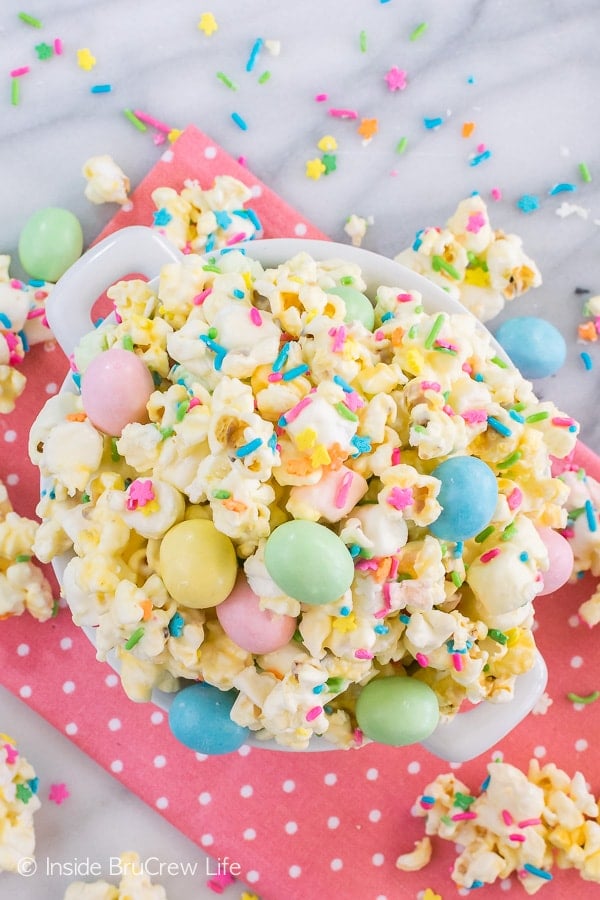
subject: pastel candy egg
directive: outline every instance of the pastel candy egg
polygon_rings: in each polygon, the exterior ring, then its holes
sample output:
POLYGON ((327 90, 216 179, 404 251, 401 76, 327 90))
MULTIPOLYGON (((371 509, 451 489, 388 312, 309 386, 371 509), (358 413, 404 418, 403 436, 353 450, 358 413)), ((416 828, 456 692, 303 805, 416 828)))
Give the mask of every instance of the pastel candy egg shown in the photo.
POLYGON ((260 608, 260 599, 250 587, 244 574, 240 571, 233 590, 225 600, 216 607, 216 614, 223 629, 230 639, 243 649, 255 654, 265 654, 279 649, 289 643, 295 631, 297 622, 295 617, 279 614, 260 608))
POLYGON ((372 331, 375 323, 375 318, 373 305, 367 296, 350 285, 342 285, 326 289, 327 293, 334 294, 343 300, 346 308, 346 314, 343 320, 349 324, 355 321, 359 321, 364 325, 367 330, 372 331))
POLYGON ((55 283, 60 277, 81 255, 83 247, 83 235, 81 226, 74 214, 64 208, 50 207, 35 212, 26 222, 19 237, 18 251, 21 264, 30 277, 55 283))
POLYGON ((470 456, 458 456, 446 460, 432 471, 431 475, 441 481, 441 487, 437 498, 442 508, 441 515, 428 527, 432 534, 443 540, 464 541, 478 534, 490 521, 494 513, 498 497, 497 481, 491 469, 480 459, 470 456))
POLYGON ((175 525, 163 536, 159 551, 159 572, 168 591, 177 603, 186 607, 199 609, 212 607, 222 602, 231 592, 235 584, 238 568, 234 546, 229 537, 218 531, 212 521, 205 519, 189 519, 175 525))
POLYGON ((353 560, 345 545, 337 535, 324 526, 311 521, 295 520, 282 524, 271 533, 265 545, 265 563, 268 573, 282 591, 300 602, 312 605, 323 605, 338 599, 351 585, 354 574, 353 560))
POLYGON ((439 722, 439 707, 436 693, 425 683, 409 677, 390 676, 373 679, 363 687, 356 704, 356 714, 358 725, 365 735, 374 741, 393 746, 404 746, 424 740, 432 734, 439 722))
POLYGON ((549 527, 538 527, 537 531, 548 552, 549 562, 549 568, 541 573, 543 581, 543 588, 537 596, 543 596, 554 592, 568 581, 573 571, 574 561, 574 555, 569 541, 560 534, 549 527))
POLYGON ((123 429, 130 422, 147 422, 146 404, 155 388, 152 377, 144 363, 134 352, 118 348, 112 348, 94 357, 83 374, 81 386, 81 396, 84 409, 92 424, 100 430, 112 436, 120 436, 123 429))
POLYGON ((515 317, 503 323, 495 332, 495 337, 524 377, 530 379, 542 378, 554 374, 563 366, 566 356, 566 343, 561 333, 548 321, 535 317, 515 317))
POLYGON ((204 683, 197 683, 184 688, 176 694, 172 701, 169 711, 169 726, 175 738, 194 751, 209 755, 226 754, 238 750, 247 739, 249 730, 232 721, 230 714, 238 693, 231 691, 225 692, 204 683))
POLYGON ((363 476, 342 465, 339 469, 326 471, 315 485, 294 486, 291 490, 289 500, 286 507, 291 513, 299 518, 315 519, 322 518, 329 522, 338 522, 350 512, 368 490, 368 485, 363 476))

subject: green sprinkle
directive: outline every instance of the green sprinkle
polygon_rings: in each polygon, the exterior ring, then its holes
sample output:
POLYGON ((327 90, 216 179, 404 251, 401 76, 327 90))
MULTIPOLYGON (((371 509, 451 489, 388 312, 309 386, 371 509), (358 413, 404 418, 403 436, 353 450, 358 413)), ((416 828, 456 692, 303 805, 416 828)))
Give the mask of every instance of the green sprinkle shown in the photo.
POLYGON ((496 365, 501 368, 506 369, 509 367, 507 363, 499 357, 495 356, 490 359, 490 362, 494 363, 496 365))
POLYGON ((84 503, 89 503, 91 499, 90 495, 86 493, 83 493, 81 497, 81 503, 86 504, 84 503))
POLYGON ((216 499, 229 499, 231 496, 231 492, 221 489, 213 492, 213 497, 216 499))
POLYGON ((259 77, 258 79, 258 83, 262 85, 263 84, 267 82, 271 77, 271 73, 269 70, 265 70, 259 77))
POLYGON ((52 619, 53 618, 57 617, 59 610, 59 604, 58 600, 54 600, 51 615, 52 619))
POLYGON ((589 704, 595 702, 600 696, 600 691, 595 691, 586 696, 582 696, 571 692, 567 694, 567 698, 574 703, 583 704, 589 704))
POLYGON ((169 426, 167 427, 163 427, 159 428, 159 431, 163 439, 165 439, 173 435, 174 431, 173 427, 169 426))
POLYGON ((360 51, 365 53, 367 49, 367 37, 366 32, 362 29, 359 36, 359 41, 360 51))
POLYGON ((423 22, 415 27, 411 33, 409 37, 409 41, 414 41, 420 38, 425 32, 427 28, 427 23, 423 22))
POLYGON ((507 541, 511 539, 517 532, 517 528, 514 522, 512 522, 504 528, 501 537, 501 541, 507 541))
POLYGON ((346 275, 348 276, 342 276, 340 279, 340 284, 345 285, 352 285, 354 281, 354 277, 350 275, 346 275))
POLYGON ((147 131, 147 125, 143 122, 135 115, 131 109, 126 108, 123 109, 123 113, 130 123, 134 125, 135 128, 141 132, 147 131))
POLYGON ((435 271, 443 271, 456 280, 460 280, 460 274, 456 268, 449 263, 441 256, 436 254, 431 257, 432 269, 435 271))
POLYGON ((458 589, 463 584, 463 580, 461 576, 458 571, 454 570, 451 573, 451 580, 458 589))
POLYGON ((451 818, 447 815, 445 815, 440 817, 440 821, 441 821, 445 824, 450 826, 453 824, 451 818))
POLYGON ((111 440, 111 461, 115 462, 119 461, 121 457, 118 451, 117 446, 117 438, 112 437, 111 440))
POLYGON ((303 643, 303 638, 301 632, 297 628, 292 638, 295 642, 299 643, 303 643))
POLYGON ((24 12, 18 13, 18 18, 24 23, 36 28, 42 28, 42 22, 38 19, 24 12))
POLYGON ((544 420, 550 417, 548 412, 539 412, 530 415, 526 417, 525 422, 529 424, 544 420))
POLYGON ((404 135, 398 142, 395 149, 396 153, 400 154, 404 153, 407 147, 408 143, 408 138, 404 135))
POLYGON ((207 336, 212 340, 216 339, 218 336, 218 331, 216 327, 212 326, 213 327, 210 327, 207 333, 207 336))
POLYGON ((494 526, 490 525, 483 530, 475 536, 474 540, 478 543, 482 543, 495 531, 494 526))
POLYGON ((345 682, 344 678, 338 676, 336 677, 331 677, 327 679, 326 684, 330 692, 335 693, 340 691, 343 687, 345 682))
POLYGON ((459 792, 456 792, 454 797, 453 806, 457 806, 465 810, 467 810, 476 798, 473 796, 459 792))
POLYGON ((125 350, 133 351, 133 341, 130 335, 124 335, 122 339, 122 345, 125 350))
POLYGON ((585 162, 579 164, 578 168, 581 179, 586 183, 592 182, 592 177, 588 167, 585 162))
POLYGON ((343 417, 351 421, 358 421, 358 416, 349 409, 344 403, 340 401, 335 406, 336 411, 343 417))
POLYGON ((413 430, 418 433, 424 433, 426 432, 426 428, 424 426, 420 425, 413 425, 413 430))
POLYGON ((18 799, 25 804, 27 804, 31 798, 33 793, 30 788, 26 784, 20 783, 16 787, 15 794, 18 799))
POLYGON ((502 469, 510 468, 513 465, 520 459, 522 455, 521 451, 516 451, 510 455, 502 461, 497 463, 497 468, 502 469))
POLYGON ((203 272, 204 271, 212 272, 220 274, 221 272, 220 268, 217 266, 213 264, 207 264, 202 267, 203 272))
POLYGON ((14 77, 11 81, 11 105, 15 106, 19 105, 20 91, 19 77, 14 77))
POLYGON ((125 644, 125 649, 130 650, 140 641, 144 634, 144 627, 140 626, 132 633, 128 639, 125 644))
POLYGON ((19 554, 15 557, 15 561, 18 563, 24 562, 28 562, 31 560, 31 556, 27 554, 19 554))
POLYGON ((238 90, 238 85, 233 81, 223 72, 220 71, 216 73, 216 77, 227 87, 232 90, 238 90))
POLYGON ((408 333, 408 339, 413 340, 416 336, 418 328, 416 324, 414 324, 410 326, 408 333))
POLYGON ((185 400, 178 403, 176 409, 176 421, 181 422, 185 416, 189 408, 190 400, 185 400))
POLYGON ((486 635, 496 642, 501 644, 506 645, 508 641, 508 636, 503 632, 499 630, 495 629, 488 629, 488 634, 486 635))
POLYGON ((576 508, 569 510, 568 514, 568 518, 574 521, 587 511, 584 505, 583 507, 576 508))
POLYGON ((444 353, 450 355, 456 356, 457 355, 457 351, 451 348, 440 346, 436 346, 432 349, 437 352, 444 353))
POLYGON ((513 405, 512 409, 517 412, 519 412, 523 411, 526 407, 526 403, 522 401, 519 402, 513 405))
POLYGON ((440 313, 436 318, 432 327, 430 331, 425 340, 424 345, 426 349, 430 349, 433 345, 433 344, 443 325, 444 321, 444 315, 440 313))

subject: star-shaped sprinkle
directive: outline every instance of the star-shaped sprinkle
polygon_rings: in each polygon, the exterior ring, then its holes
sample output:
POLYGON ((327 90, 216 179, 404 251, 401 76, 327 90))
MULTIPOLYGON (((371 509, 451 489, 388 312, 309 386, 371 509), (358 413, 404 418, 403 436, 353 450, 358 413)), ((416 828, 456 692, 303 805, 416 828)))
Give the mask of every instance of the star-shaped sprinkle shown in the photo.
POLYGON ((26 805, 32 797, 32 792, 30 788, 27 784, 19 783, 16 787, 16 797, 20 800, 26 805))
POLYGON ((64 783, 53 783, 50 787, 48 798, 50 800, 58 805, 65 801, 70 795, 69 791, 64 783))
POLYGON ((338 146, 336 139, 330 135, 324 135, 317 144, 317 146, 320 150, 324 152, 328 152, 336 150, 338 146))
POLYGON ((371 140, 378 130, 378 120, 374 117, 369 119, 362 119, 358 128, 358 133, 366 140, 371 140))
POLYGON ((161 208, 153 213, 153 221, 155 226, 165 226, 172 220, 172 216, 165 208, 161 208))
POLYGON ((395 66, 392 66, 384 77, 390 91, 404 90, 407 85, 407 72, 395 66))
POLYGON ((326 172, 326 167, 320 159, 316 158, 306 162, 306 177, 317 180, 326 172))
POLYGON ((413 504, 414 500, 412 488, 404 488, 394 487, 390 492, 387 499, 387 504, 398 510, 402 510, 413 504))
POLYGON ((437 894, 430 888, 426 888, 423 894, 422 900, 442 900, 441 895, 437 894))
POLYGON ((44 42, 43 42, 35 46, 35 51, 39 60, 43 60, 51 58, 54 54, 54 50, 52 46, 44 42))
POLYGON ((137 479, 131 483, 128 493, 128 498, 126 503, 127 509, 132 510, 145 506, 150 502, 155 499, 155 494, 153 490, 153 485, 150 479, 145 480, 137 479))
POLYGON ((204 12, 201 16, 198 25, 198 29, 204 32, 206 36, 210 36, 218 29, 218 25, 214 16, 211 12, 204 12))
POLYGON ((18 756, 18 750, 9 743, 5 743, 3 746, 6 752, 6 762, 9 764, 13 764, 17 760, 18 756))
POLYGON ((77 60, 78 66, 86 71, 91 71, 96 64, 96 59, 88 48, 82 48, 77 51, 77 60))
POLYGON ((325 168, 324 174, 326 175, 333 171, 335 171, 337 167, 337 158, 334 154, 328 153, 324 153, 321 160, 325 168))
POLYGON ((466 231, 477 234, 485 224, 485 218, 481 212, 476 212, 469 215, 468 220, 466 227, 466 231))

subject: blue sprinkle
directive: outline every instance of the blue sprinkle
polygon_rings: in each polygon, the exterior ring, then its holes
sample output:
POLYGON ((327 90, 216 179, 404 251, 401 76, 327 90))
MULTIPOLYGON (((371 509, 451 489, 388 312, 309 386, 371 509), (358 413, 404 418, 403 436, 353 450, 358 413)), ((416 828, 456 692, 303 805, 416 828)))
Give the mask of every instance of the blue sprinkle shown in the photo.
POLYGON ((549 881, 553 879, 551 873, 537 867, 529 863, 524 863, 523 868, 531 874, 537 875, 539 877, 549 881))
POLYGON ((474 889, 483 887, 486 884, 482 881, 480 880, 476 880, 474 881, 473 881, 470 887, 470 889, 474 889))
POLYGON ((0 324, 4 326, 4 327, 8 329, 12 329, 12 322, 6 314, 2 312, 0 312, 0 324))
POLYGON ((434 805, 435 803, 435 797, 434 797, 430 795, 422 795, 420 799, 421 802, 427 805, 434 805))
POLYGON ((591 370, 593 366, 593 362, 589 354, 585 352, 581 352, 580 356, 584 364, 586 370, 591 370))
POLYGON ((276 452, 277 446, 277 434, 273 433, 269 439, 267 443, 267 444, 269 448, 274 453, 276 452))
POLYGON ((352 454, 353 459, 363 453, 367 453, 371 451, 371 437, 365 436, 354 435, 350 442, 355 447, 357 452, 352 454))
POLYGON ((234 122, 241 130, 246 131, 248 127, 246 121, 236 112, 231 113, 231 117, 234 122))
POLYGON ((205 244, 204 251, 207 253, 211 252, 214 248, 216 240, 214 233, 210 233, 207 238, 205 244))
POLYGON ((322 693, 325 687, 325 685, 323 684, 319 684, 312 688, 313 693, 318 694, 322 693))
POLYGON ((525 423, 525 418, 519 413, 515 410, 510 410, 509 415, 513 420, 521 424, 525 423))
POLYGON ((389 627, 385 625, 381 624, 379 624, 374 627, 374 631, 378 634, 387 634, 389 631, 389 627))
POLYGON ((469 160, 469 165, 473 167, 478 165, 482 162, 490 158, 492 154, 490 150, 486 149, 486 150, 476 155, 469 160))
POLYGON ((199 338, 207 347, 215 353, 215 357, 214 364, 215 370, 220 371, 223 360, 227 353, 227 349, 210 338, 206 335, 200 335, 199 338))
POLYGON ((153 220, 155 226, 165 226, 172 220, 172 216, 165 208, 161 208, 153 213, 153 220))
POLYGON ((243 299, 245 295, 244 291, 240 289, 234 289, 232 292, 233 296, 237 298, 238 299, 243 299))
POLYGON ((566 192, 571 192, 576 190, 576 185, 569 183, 558 183, 549 190, 549 195, 555 195, 559 193, 566 192))
POLYGON ((488 775, 482 784, 480 789, 483 791, 487 790, 488 787, 491 779, 491 775, 488 775))
POLYGON ((33 794, 36 794, 38 790, 39 784, 39 779, 37 776, 33 778, 28 780, 27 783, 31 790, 33 794))
POLYGON ((99 84, 91 87, 90 92, 95 94, 111 92, 112 88, 111 84, 99 84))
POLYGON ((252 453, 261 447, 263 443, 262 439, 257 437, 245 445, 237 449, 235 455, 239 458, 244 458, 252 453))
POLYGON ((507 437, 511 437, 512 433, 511 429, 495 418, 490 416, 487 420, 488 424, 501 435, 507 437))
POLYGON ((27 352, 29 349, 29 343, 25 331, 22 330, 18 332, 18 336, 19 336, 22 342, 24 351, 27 352))
POLYGON ((463 549, 464 543, 463 541, 457 541, 456 544, 453 554, 455 558, 462 556, 463 549))
POLYGON ((183 618, 179 612, 176 612, 170 620, 168 626, 169 634, 173 637, 180 637, 183 631, 185 623, 183 618))
POLYGON ((299 377, 309 371, 309 366, 306 364, 301 364, 284 373, 282 377, 283 377, 283 381, 289 381, 293 380, 297 377, 299 377))
POLYGON ((529 555, 527 551, 522 551, 519 555, 519 559, 524 563, 528 561, 529 559, 529 555))
POLYGON ((381 318, 381 322, 383 323, 393 318, 394 318, 394 312, 390 311, 384 314, 381 318))
POLYGON ((475 77, 472 75, 471 75, 466 78, 468 84, 474 84, 475 82, 475 77))
POLYGON ((218 211, 213 211, 217 224, 218 228, 226 229, 230 225, 232 220, 230 215, 226 211, 222 210, 221 211, 217 210, 218 211))
POLYGON ((280 428, 284 428, 287 427, 287 421, 285 417, 285 414, 278 419, 277 424, 280 428))
POLYGON ((246 72, 251 72, 255 65, 257 57, 263 45, 263 38, 258 38, 254 43, 251 50, 250 55, 246 64, 246 72))
POLYGON ((273 372, 279 372, 283 367, 287 361, 288 356, 290 348, 290 343, 286 341, 281 348, 278 355, 272 365, 273 372))
POLYGON ((245 217, 251 221, 255 228, 258 233, 262 232, 262 225, 256 213, 250 208, 243 210, 245 217))
POLYGON ((415 252, 418 251, 422 243, 422 236, 424 233, 425 229, 421 229, 416 232, 415 240, 413 243, 412 248, 415 252))
POLYGON ((577 431, 577 426, 575 425, 571 425, 568 427, 568 431, 573 433, 577 431))
POLYGON ((443 120, 440 116, 431 118, 424 117, 423 122, 425 126, 429 131, 436 128, 443 124, 443 120))
POLYGON ((219 253, 221 256, 234 251, 246 256, 246 250, 238 244, 234 247, 227 247, 219 248, 219 253))
POLYGON ((400 621, 404 624, 408 624, 410 621, 410 616, 405 614, 401 614, 399 617, 400 621))
POLYGON ((477 373, 474 377, 474 380, 478 382, 482 382, 484 381, 484 377, 481 373, 477 373))
POLYGON ((360 545, 356 544, 353 544, 349 546, 349 551, 352 557, 354 558, 360 555, 361 549, 360 545))
POLYGON ((597 525, 596 518, 593 506, 591 500, 587 499, 584 504, 588 526, 590 532, 595 532, 597 529, 597 525))
POLYGON ((339 611, 339 615, 345 617, 349 616, 349 615, 351 611, 349 607, 345 606, 342 606, 339 611))
POLYGON ((333 381, 340 386, 345 393, 352 393, 353 389, 350 384, 346 381, 339 375, 333 375, 333 381))
POLYGON ((525 194, 520 197, 516 205, 522 211, 526 213, 530 213, 538 209, 540 205, 539 198, 534 195, 525 194))
POLYGON ((31 287, 35 287, 37 288, 42 287, 45 285, 45 281, 38 279, 29 279, 28 283, 31 287))
POLYGON ((81 381, 81 377, 80 373, 75 372, 71 372, 71 377, 77 389, 80 389, 81 381))

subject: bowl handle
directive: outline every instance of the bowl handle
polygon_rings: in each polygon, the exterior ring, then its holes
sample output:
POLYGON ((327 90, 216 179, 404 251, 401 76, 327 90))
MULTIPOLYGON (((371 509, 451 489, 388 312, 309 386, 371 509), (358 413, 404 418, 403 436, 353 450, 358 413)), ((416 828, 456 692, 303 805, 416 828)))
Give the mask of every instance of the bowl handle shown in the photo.
POLYGON ((82 337, 92 329, 91 310, 98 297, 117 280, 133 272, 152 278, 158 274, 163 264, 183 261, 184 256, 161 234, 146 226, 130 226, 113 233, 91 248, 64 273, 48 296, 46 307, 47 320, 56 340, 66 355, 70 356, 82 337))

